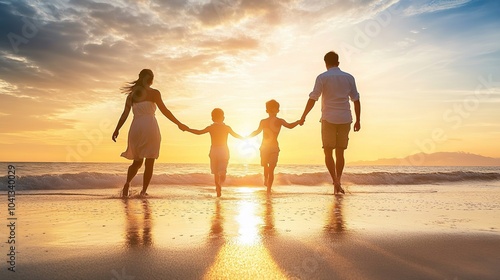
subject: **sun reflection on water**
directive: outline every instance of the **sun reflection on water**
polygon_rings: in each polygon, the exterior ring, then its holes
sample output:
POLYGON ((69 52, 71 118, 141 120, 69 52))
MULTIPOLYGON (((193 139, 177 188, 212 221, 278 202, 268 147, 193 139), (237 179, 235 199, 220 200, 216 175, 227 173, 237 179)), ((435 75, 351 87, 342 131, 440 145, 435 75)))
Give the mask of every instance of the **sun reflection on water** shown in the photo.
POLYGON ((259 242, 261 238, 259 232, 259 228, 263 223, 262 218, 256 215, 257 209, 257 203, 250 201, 240 201, 238 209, 238 216, 236 216, 236 220, 239 226, 238 235, 238 242, 243 245, 250 245, 259 242))
MULTIPOLYGON (((208 269, 204 276, 204 279, 264 279, 287 279, 286 275, 275 262, 269 251, 263 243, 262 238, 264 223, 264 218, 260 215, 266 215, 272 213, 266 205, 266 209, 256 191, 250 188, 241 188, 239 192, 247 194, 244 200, 238 201, 237 213, 234 218, 238 226, 238 235, 226 240, 219 250, 212 265, 208 269)), ((221 219, 213 219, 219 221, 221 219)))

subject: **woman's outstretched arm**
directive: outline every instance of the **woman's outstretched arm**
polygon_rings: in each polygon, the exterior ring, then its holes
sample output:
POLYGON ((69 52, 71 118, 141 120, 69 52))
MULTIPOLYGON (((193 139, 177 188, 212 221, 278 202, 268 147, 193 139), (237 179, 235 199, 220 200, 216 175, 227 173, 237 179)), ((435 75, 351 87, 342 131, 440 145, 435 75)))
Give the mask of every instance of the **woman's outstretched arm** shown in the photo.
POLYGON ((116 142, 116 138, 118 137, 120 128, 121 128, 127 119, 130 112, 132 100, 131 101, 131 96, 129 95, 126 100, 124 109, 122 114, 113 133, 112 138, 113 141, 116 142))
POLYGON ((167 108, 162 100, 160 92, 157 90, 155 90, 154 97, 154 101, 158 107, 161 112, 171 121, 177 125, 182 131, 187 131, 188 127, 175 118, 175 116, 167 108))

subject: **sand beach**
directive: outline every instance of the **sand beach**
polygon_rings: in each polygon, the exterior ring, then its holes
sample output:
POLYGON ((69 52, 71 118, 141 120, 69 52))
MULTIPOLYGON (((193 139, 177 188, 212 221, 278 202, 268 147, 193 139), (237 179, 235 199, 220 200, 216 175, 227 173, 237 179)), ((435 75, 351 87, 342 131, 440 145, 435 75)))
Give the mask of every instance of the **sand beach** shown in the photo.
MULTIPOLYGON (((473 189, 464 184, 452 187, 429 185, 409 186, 405 188, 393 186, 349 186, 346 196, 333 196, 326 186, 279 186, 270 197, 259 187, 230 187, 223 189, 223 198, 216 198, 211 187, 154 186, 148 199, 137 198, 119 199, 114 189, 66 191, 23 191, 17 195, 16 211, 16 251, 15 273, 8 270, 9 244, 2 242, 0 248, 3 258, 0 273, 1 279, 293 279, 498 279, 500 275, 500 203, 500 193, 495 186, 484 185, 473 189)), ((7 230, 0 230, 0 239, 8 240, 7 230)), ((2 211, 2 221, 8 218, 2 211)), ((7 200, 3 194, 0 199, 7 200)))

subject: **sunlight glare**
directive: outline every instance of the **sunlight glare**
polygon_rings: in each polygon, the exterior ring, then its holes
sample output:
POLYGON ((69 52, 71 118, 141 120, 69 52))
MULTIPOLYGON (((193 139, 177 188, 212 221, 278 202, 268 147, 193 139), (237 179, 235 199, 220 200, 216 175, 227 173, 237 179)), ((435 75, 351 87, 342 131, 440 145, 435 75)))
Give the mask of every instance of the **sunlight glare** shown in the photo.
POLYGON ((258 157, 259 155, 259 143, 257 137, 252 137, 254 138, 245 139, 241 141, 238 145, 238 152, 241 157, 247 159, 253 159, 258 157))
POLYGON ((233 243, 225 243, 219 251, 214 262, 204 275, 204 279, 262 279, 264 275, 266 279, 289 279, 276 263, 266 247, 262 244, 258 244, 251 246, 239 246, 233 243))
POLYGON ((239 193, 244 193, 251 194, 255 192, 256 190, 255 188, 245 187, 240 187, 235 190, 235 191, 239 193))
POLYGON ((239 225, 238 234, 239 232, 238 240, 240 244, 247 245, 251 245, 256 243, 260 240, 259 227, 263 222, 261 218, 256 215, 257 205, 255 202, 247 201, 240 201, 239 204, 239 213, 236 219, 239 225))

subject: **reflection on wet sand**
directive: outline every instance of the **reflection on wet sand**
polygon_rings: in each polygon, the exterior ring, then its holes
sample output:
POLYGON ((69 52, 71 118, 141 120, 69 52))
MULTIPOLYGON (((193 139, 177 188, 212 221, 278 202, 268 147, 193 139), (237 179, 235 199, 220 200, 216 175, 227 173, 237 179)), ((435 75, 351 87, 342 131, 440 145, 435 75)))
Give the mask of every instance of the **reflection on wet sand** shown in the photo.
POLYGON ((272 198, 273 199, 270 195, 266 195, 265 202, 265 207, 264 211, 262 215, 264 221, 264 225, 261 229, 261 234, 265 237, 275 236, 276 231, 274 223, 273 202, 272 198))
POLYGON ((324 232, 327 234, 338 234, 344 232, 345 228, 345 225, 344 220, 342 214, 342 204, 343 196, 339 196, 337 195, 332 201, 332 202, 330 206, 329 214, 324 227, 324 232))
POLYGON ((150 206, 148 200, 140 200, 126 199, 124 201, 125 207, 126 229, 126 237, 125 235, 126 243, 126 247, 148 247, 152 246, 153 242, 152 231, 152 224, 153 224, 150 206))
MULTIPOLYGON (((260 279, 264 276, 265 279, 287 279, 286 275, 284 274, 271 256, 268 250, 264 245, 262 240, 264 235, 274 234, 274 219, 272 216, 272 200, 266 200, 264 209, 258 209, 263 207, 262 199, 254 190, 247 192, 247 197, 237 202, 236 214, 234 217, 238 226, 238 235, 231 238, 225 236, 226 239, 218 252, 213 263, 207 270, 204 276, 205 279, 260 279)), ((224 219, 218 211, 216 206, 211 228, 210 235, 224 228, 222 224, 224 219)), ((234 203, 234 201, 220 201, 216 203, 234 203)), ((226 219, 231 219, 231 217, 226 217, 226 219)), ((224 236, 221 232, 219 236, 224 236)))
POLYGON ((217 238, 218 237, 222 237, 223 231, 223 217, 221 214, 221 203, 219 199, 217 199, 215 204, 215 208, 214 215, 212 219, 210 231, 210 236, 213 237, 217 238))

